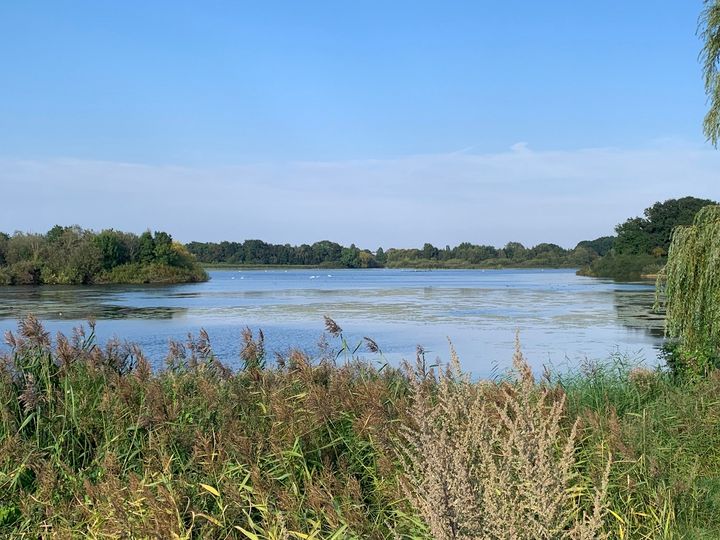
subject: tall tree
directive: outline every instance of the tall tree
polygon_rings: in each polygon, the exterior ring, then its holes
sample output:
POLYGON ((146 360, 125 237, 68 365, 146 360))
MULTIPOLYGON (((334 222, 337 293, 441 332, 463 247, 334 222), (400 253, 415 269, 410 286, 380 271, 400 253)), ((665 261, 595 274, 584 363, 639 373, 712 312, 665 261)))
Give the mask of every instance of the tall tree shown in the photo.
POLYGON ((159 263, 169 265, 175 265, 177 262, 177 254, 173 248, 172 243, 172 237, 168 233, 161 231, 156 231, 154 235, 154 241, 155 245, 154 252, 154 260, 159 263))
POLYGON ((716 204, 713 200, 701 199, 689 196, 678 199, 670 199, 663 202, 658 202, 644 211, 644 217, 631 218, 616 227, 617 237, 614 242, 614 249, 619 254, 650 254, 657 248, 660 255, 666 254, 669 247, 673 229, 680 225, 690 225, 698 211, 705 206, 716 204))
POLYGON ((140 262, 145 263, 149 263, 154 261, 155 257, 155 242, 152 235, 149 230, 144 232, 140 235, 139 242, 139 258, 140 262))
POLYGON ((665 268, 666 282, 664 289, 666 300, 666 329, 669 336, 679 339, 683 359, 687 362, 694 362, 693 370, 703 370, 709 367, 706 363, 717 359, 720 352, 720 206, 706 206, 698 212, 692 225, 677 227, 674 233, 667 264, 665 268))
POLYGON ((705 0, 705 6, 700 19, 700 28, 699 32, 704 43, 701 55, 703 69, 705 89, 710 105, 704 120, 704 132, 708 139, 716 146, 720 137, 720 0, 705 0))
POLYGON ((7 249, 7 245, 10 239, 10 236, 4 233, 0 232, 0 266, 6 264, 5 256, 7 249))
POLYGON ((109 270, 128 261, 129 259, 127 248, 120 235, 110 228, 109 230, 104 230, 95 236, 94 242, 100 251, 102 259, 102 264, 104 269, 109 270))

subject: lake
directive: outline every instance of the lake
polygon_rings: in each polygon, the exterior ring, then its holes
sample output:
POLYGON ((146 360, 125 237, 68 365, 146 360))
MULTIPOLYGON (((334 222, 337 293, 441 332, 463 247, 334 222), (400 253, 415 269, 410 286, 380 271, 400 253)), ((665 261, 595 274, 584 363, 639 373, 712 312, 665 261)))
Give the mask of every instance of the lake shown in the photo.
MULTIPOLYGON (((91 317, 97 320, 97 334, 101 343, 113 336, 139 344, 158 367, 162 365, 169 339, 181 340, 205 327, 217 355, 230 366, 239 366, 240 334, 243 327, 264 331, 269 352, 283 352, 294 346, 314 353, 324 329, 323 314, 331 317, 341 326, 351 347, 367 335, 375 340, 390 363, 414 357, 417 344, 423 345, 430 359, 448 360, 450 338, 466 369, 483 378, 503 371, 510 365, 517 330, 530 365, 538 369, 547 364, 563 369, 586 360, 602 360, 619 353, 649 364, 657 363, 657 349, 662 340, 662 317, 652 313, 654 286, 648 283, 623 283, 576 276, 573 270, 441 270, 425 271, 378 269, 366 270, 210 270, 209 283, 162 286, 82 286, 0 287, 0 331, 16 329, 17 319, 31 312, 41 319, 48 330, 67 332, 91 317)), ((368 359, 381 361, 378 356, 363 352, 368 359)))

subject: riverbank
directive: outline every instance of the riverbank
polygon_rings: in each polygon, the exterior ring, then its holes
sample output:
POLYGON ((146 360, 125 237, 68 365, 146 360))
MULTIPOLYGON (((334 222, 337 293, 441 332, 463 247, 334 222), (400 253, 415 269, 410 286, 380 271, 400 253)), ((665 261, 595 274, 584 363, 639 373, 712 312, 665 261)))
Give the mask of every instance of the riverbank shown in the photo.
MULTIPOLYGON (((374 365, 358 360, 343 344, 342 330, 327 323, 333 337, 327 355, 315 359, 293 350, 279 358, 275 367, 266 367, 263 338, 245 331, 241 370, 230 370, 217 360, 204 332, 185 345, 170 345, 167 368, 153 374, 141 350, 133 347, 96 347, 89 330, 52 346, 40 324, 29 318, 9 340, 14 350, 0 365, 0 534, 6 537, 101 536, 231 538, 438 538, 439 518, 446 508, 440 501, 424 504, 438 486, 461 489, 455 481, 475 457, 463 453, 461 432, 434 433, 428 419, 451 407, 476 415, 473 425, 499 426, 494 436, 503 452, 489 457, 497 474, 478 481, 503 482, 499 504, 515 492, 511 508, 483 515, 485 527, 525 526, 523 538, 533 538, 533 520, 586 514, 596 532, 624 538, 718 537, 720 492, 719 376, 681 382, 664 371, 634 370, 620 360, 534 381, 517 354, 514 371, 496 382, 470 383, 453 366, 449 378, 432 376, 422 351, 407 370, 385 366, 373 340, 365 340, 365 350, 380 361, 374 365), (516 477, 525 454, 534 448, 546 452, 526 477, 516 477), (431 389, 446 405, 436 408, 424 392, 431 389), (538 497, 547 497, 541 516, 531 511, 538 497), (554 498, 554 492, 575 494, 575 498, 554 498), (472 404, 485 402, 490 408, 474 409, 472 404), (568 477, 553 473, 567 466, 568 477), (530 432, 518 422, 534 422, 530 432), (412 433, 429 436, 425 444, 412 433), (572 454, 553 450, 570 446, 572 454)), ((471 509, 482 503, 465 492, 464 506, 471 509)), ((456 431, 464 424, 449 424, 456 431)))

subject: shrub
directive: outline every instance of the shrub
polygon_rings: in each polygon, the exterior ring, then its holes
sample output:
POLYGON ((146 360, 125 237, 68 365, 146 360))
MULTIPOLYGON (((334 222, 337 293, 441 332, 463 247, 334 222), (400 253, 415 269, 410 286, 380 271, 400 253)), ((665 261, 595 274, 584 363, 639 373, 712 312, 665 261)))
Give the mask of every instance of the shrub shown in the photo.
POLYGON ((514 359, 516 379, 500 384, 472 384, 461 371, 454 350, 447 370, 426 372, 421 356, 415 367, 407 370, 413 392, 413 400, 400 451, 406 465, 407 495, 428 525, 432 537, 438 540, 463 539, 519 539, 600 538, 605 510, 604 500, 608 485, 609 463, 597 488, 592 490, 579 481, 575 456, 577 422, 566 432, 562 429, 565 395, 535 383, 533 376, 518 347, 514 359))

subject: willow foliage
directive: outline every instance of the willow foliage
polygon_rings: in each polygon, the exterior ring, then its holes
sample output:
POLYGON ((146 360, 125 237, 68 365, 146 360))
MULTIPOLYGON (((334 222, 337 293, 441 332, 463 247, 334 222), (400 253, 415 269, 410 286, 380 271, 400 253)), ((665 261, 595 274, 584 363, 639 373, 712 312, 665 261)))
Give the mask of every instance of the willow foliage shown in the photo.
POLYGON ((704 131, 709 140, 716 146, 720 137, 720 0, 705 0, 705 7, 700 18, 700 27, 699 32, 704 44, 700 55, 703 68, 704 81, 706 94, 709 102, 709 109, 704 120, 704 131))
POLYGON ((713 205, 702 208, 697 214, 692 225, 677 227, 674 232, 665 269, 666 282, 664 289, 666 300, 666 331, 669 336, 679 338, 683 348, 689 352, 702 350, 716 353, 720 345, 720 205, 713 205))

